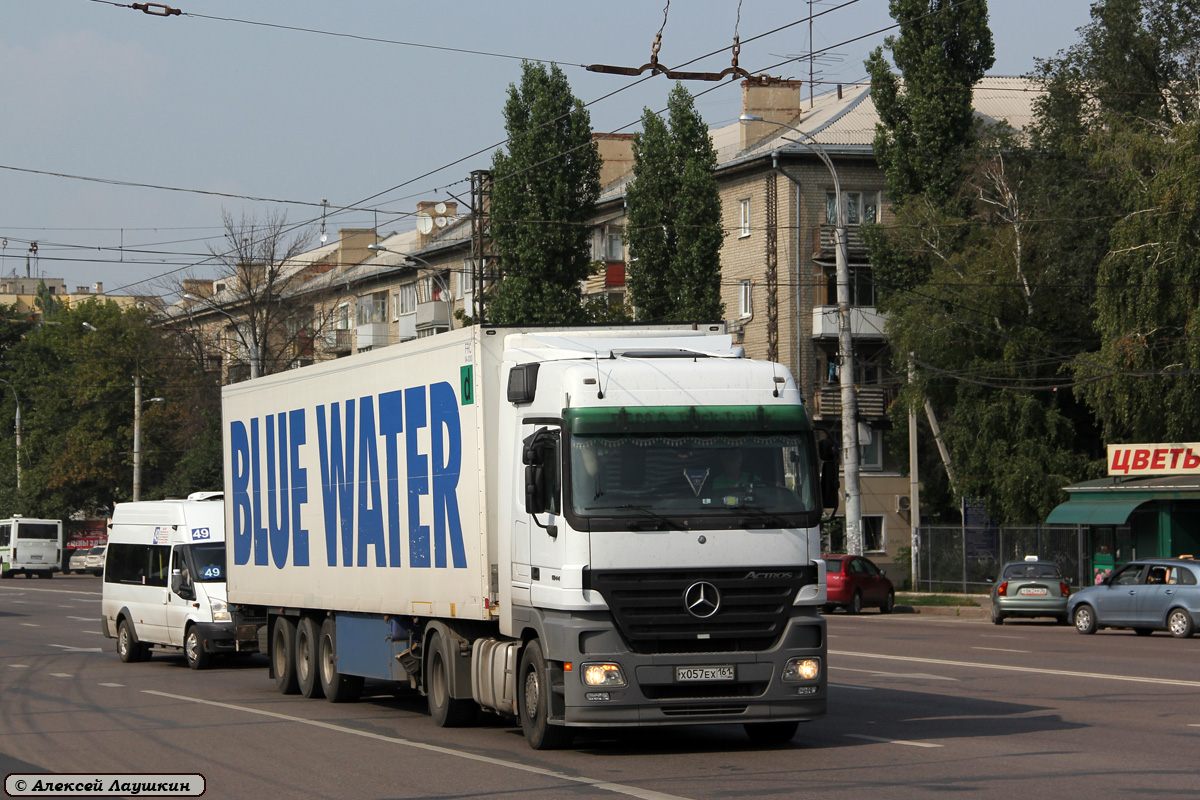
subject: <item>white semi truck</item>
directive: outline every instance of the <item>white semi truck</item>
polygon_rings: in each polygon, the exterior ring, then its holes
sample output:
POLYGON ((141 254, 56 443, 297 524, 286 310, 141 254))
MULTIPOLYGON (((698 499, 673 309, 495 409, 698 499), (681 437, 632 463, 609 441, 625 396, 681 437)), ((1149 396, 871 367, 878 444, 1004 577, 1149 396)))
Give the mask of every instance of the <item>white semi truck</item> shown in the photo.
POLYGON ((831 440, 818 441, 789 371, 777 364, 746 359, 722 329, 512 329, 477 326, 225 387, 223 395, 228 595, 241 646, 266 652, 279 690, 339 702, 358 698, 365 679, 407 682, 425 695, 436 725, 469 725, 481 709, 516 718, 535 749, 564 746, 578 727, 737 723, 756 741, 790 740, 799 723, 825 713, 827 680, 823 566, 819 530, 823 508, 837 504, 837 476, 831 440))

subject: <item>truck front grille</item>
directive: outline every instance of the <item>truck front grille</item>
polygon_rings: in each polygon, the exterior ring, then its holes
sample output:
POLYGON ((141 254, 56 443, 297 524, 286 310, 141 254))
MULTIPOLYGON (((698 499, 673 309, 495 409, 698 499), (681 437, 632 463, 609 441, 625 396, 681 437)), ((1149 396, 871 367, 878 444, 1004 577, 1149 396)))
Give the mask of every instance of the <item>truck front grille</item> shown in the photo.
POLYGON ((589 588, 599 591, 610 608, 617 626, 632 651, 643 653, 684 653, 762 651, 774 645, 785 629, 794 599, 802 586, 816 582, 816 567, 802 567, 763 569, 743 568, 712 570, 591 570, 585 579, 589 588), (705 617, 706 605, 689 612, 689 596, 692 604, 716 601, 716 611, 705 617), (706 584, 702 593, 696 584, 706 584))

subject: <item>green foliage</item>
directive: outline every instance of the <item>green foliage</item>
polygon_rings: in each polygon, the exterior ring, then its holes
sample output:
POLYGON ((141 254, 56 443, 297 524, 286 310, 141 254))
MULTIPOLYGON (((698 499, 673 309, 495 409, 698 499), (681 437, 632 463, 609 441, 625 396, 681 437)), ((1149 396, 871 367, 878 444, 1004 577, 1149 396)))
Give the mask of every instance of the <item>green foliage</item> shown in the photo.
POLYGON ((634 138, 634 179, 626 193, 627 227, 630 261, 627 271, 627 286, 640 321, 708 321, 722 318, 724 310, 720 298, 720 270, 719 253, 723 240, 719 187, 715 177, 716 155, 706 125, 695 109, 692 95, 678 83, 668 99, 668 123, 646 108, 643 117, 643 131, 634 138))
MULTIPOLYGON (((206 482, 188 490, 219 488, 219 426, 212 426, 210 417, 219 418, 219 396, 213 383, 192 367, 163 332, 153 327, 146 312, 92 300, 79 306, 60 309, 55 318, 30 327, 23 338, 6 348, 0 375, 15 387, 21 400, 23 426, 21 492, 15 492, 15 479, 2 481, 9 490, 0 493, 4 512, 63 519, 78 511, 91 513, 130 498, 132 481, 133 375, 141 375, 144 400, 163 396, 165 403, 145 403, 142 417, 143 499, 161 497, 165 483, 187 484, 192 478, 206 482)), ((15 441, 0 439, 0 476, 15 471, 15 441)))
POLYGON ((872 82, 872 98, 882 120, 876 127, 875 154, 886 175, 888 191, 895 203, 921 193, 936 207, 944 207, 955 198, 961 179, 961 169, 974 124, 971 98, 973 86, 994 63, 994 52, 985 0, 967 3, 952 3, 941 0, 890 0, 889 11, 893 19, 904 23, 899 35, 886 38, 884 48, 877 48, 865 63, 872 82), (891 70, 882 51, 889 50, 904 82, 891 70))
POLYGON ((591 136, 590 114, 572 94, 565 76, 557 66, 524 62, 521 86, 511 86, 504 111, 509 152, 497 151, 493 156, 492 233, 504 276, 488 309, 489 322, 500 324, 538 324, 582 322, 584 316, 580 285, 589 272, 589 224, 599 193, 600 156, 591 136))

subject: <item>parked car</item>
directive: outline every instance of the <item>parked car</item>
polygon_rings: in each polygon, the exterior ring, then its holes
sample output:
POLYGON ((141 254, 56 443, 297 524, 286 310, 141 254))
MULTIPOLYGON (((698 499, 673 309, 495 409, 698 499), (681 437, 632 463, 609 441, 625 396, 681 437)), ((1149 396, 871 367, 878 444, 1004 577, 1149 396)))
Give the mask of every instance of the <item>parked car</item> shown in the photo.
POLYGON ((1007 563, 1002 569, 999 578, 991 582, 992 622, 1000 626, 1008 617, 1053 617, 1061 624, 1068 624, 1067 604, 1072 590, 1054 562, 1039 560, 1035 557, 1027 557, 1024 561, 1007 563))
POLYGON ((101 545, 91 548, 88 552, 86 560, 86 567, 87 571, 96 576, 103 576, 106 545, 101 545))
POLYGON ((86 566, 86 559, 89 552, 88 548, 80 548, 72 551, 69 558, 67 573, 76 573, 83 574, 87 571, 86 566))
POLYGON ((823 556, 827 569, 827 598, 825 610, 829 611, 837 607, 844 607, 848 613, 858 614, 864 606, 878 607, 881 613, 891 613, 895 604, 895 596, 893 584, 878 566, 865 557, 833 554, 823 556))
POLYGON ((1200 621, 1200 563, 1189 559, 1144 559, 1127 563, 1116 570, 1099 584, 1081 589, 1070 598, 1068 609, 1077 631, 1082 634, 1091 634, 1104 627, 1133 629, 1138 635, 1148 635, 1157 630, 1166 630, 1178 638, 1190 637, 1200 621))

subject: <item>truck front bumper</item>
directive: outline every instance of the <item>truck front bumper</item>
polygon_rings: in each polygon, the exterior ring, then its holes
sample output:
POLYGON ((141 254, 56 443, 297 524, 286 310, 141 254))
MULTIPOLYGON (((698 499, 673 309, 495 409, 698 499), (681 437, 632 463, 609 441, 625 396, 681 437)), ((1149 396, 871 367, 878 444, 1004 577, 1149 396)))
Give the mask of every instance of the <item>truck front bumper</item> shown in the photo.
POLYGON ((607 615, 582 617, 546 611, 542 619, 551 657, 560 666, 571 663, 571 669, 562 668, 562 705, 550 715, 555 722, 570 726, 609 726, 701 724, 808 720, 823 716, 827 708, 827 664, 825 620, 812 609, 798 609, 774 647, 764 651, 641 653, 629 651, 607 615), (587 686, 584 679, 586 664, 618 664, 625 681, 625 686, 587 686), (820 665, 819 675, 810 680, 784 680, 782 674, 790 659, 816 659, 820 665))

